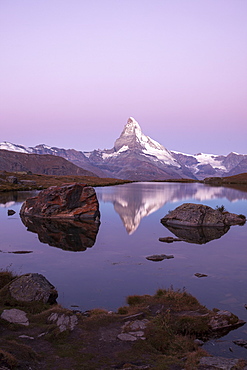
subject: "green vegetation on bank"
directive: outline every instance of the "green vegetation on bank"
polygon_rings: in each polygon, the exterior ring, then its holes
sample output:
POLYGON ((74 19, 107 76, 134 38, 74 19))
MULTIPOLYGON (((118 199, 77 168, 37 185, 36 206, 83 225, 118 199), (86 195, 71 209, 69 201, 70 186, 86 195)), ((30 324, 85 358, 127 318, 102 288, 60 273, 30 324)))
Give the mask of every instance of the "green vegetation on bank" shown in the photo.
MULTIPOLYGON (((129 180, 124 180, 112 178, 105 178, 86 176, 71 176, 44 175, 22 172, 12 172, 0 171, 0 192, 15 191, 40 190, 53 186, 60 186, 65 183, 80 182, 94 187, 101 186, 110 186, 133 182, 129 180)), ((227 177, 215 177, 207 178, 203 180, 185 179, 178 179, 154 180, 151 182, 162 182, 195 183, 204 183, 210 185, 229 186, 241 190, 246 191, 247 179, 247 173, 243 173, 238 175, 227 177)))
MULTIPOLYGON (((142 296, 134 295, 128 297, 126 306, 120 307, 116 313, 100 309, 95 309, 84 313, 67 310, 56 304, 52 305, 20 302, 15 301, 6 296, 8 285, 15 277, 10 271, 0 271, 0 314, 5 310, 15 308, 25 311, 28 317, 29 325, 25 326, 7 322, 1 318, 0 353, 0 365, 13 370, 30 368, 35 369, 61 370, 68 369, 80 370, 107 369, 142 369, 147 368, 159 370, 164 369, 188 370, 197 369, 199 359, 208 355, 194 339, 206 339, 211 336, 209 324, 210 319, 214 316, 217 310, 210 311, 186 291, 175 291, 171 289, 159 289, 154 296, 146 295, 142 296), (49 319, 51 315, 66 316, 76 315, 77 323, 73 330, 60 331, 58 326, 49 319), (142 324, 146 327, 136 330, 143 330, 143 338, 130 342, 119 339, 118 332, 122 335, 131 335, 131 324, 142 324)), ((235 369, 240 369, 247 364, 242 361, 235 369)), ((231 319, 237 319, 234 314, 231 319)))
POLYGON ((247 173, 243 173, 235 175, 226 177, 212 177, 206 178, 202 181, 207 184, 218 185, 226 185, 230 184, 235 185, 233 184, 243 185, 247 185, 247 173))
POLYGON ((0 171, 0 192, 13 191, 41 190, 52 186, 60 186, 65 183, 84 183, 91 186, 95 187, 100 186, 104 186, 117 185, 130 182, 132 181, 109 178, 104 178, 85 176, 67 176, 45 175, 34 174, 30 173, 18 172, 12 172, 0 171), (17 181, 14 180, 17 179, 17 181))

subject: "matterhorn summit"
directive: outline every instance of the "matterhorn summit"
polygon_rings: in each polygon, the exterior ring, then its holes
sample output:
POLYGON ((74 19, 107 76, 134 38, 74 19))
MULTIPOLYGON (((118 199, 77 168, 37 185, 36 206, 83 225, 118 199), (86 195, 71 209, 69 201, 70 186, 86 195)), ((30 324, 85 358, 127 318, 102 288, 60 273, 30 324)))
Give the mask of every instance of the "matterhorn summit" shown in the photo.
POLYGON ((141 128, 137 121, 132 117, 130 117, 127 121, 127 122, 122 132, 121 136, 129 136, 134 135, 138 137, 140 137, 142 134, 141 128))
POLYGON ((137 149, 141 144, 144 138, 144 136, 142 133, 141 128, 137 121, 134 118, 130 117, 127 122, 119 138, 115 141, 114 148, 117 152, 118 151, 124 148, 125 149, 137 149))
POLYGON ((149 137, 143 134, 140 126, 134 118, 130 117, 127 122, 119 138, 115 141, 114 148, 116 152, 124 151, 129 150, 134 150, 142 152, 143 155, 149 155, 157 157, 157 159, 164 161, 167 164, 179 167, 181 166, 178 163, 167 149, 157 142, 149 137))
POLYGON ((134 180, 147 180, 173 178, 180 178, 183 176, 194 176, 186 170, 187 173, 184 174, 181 166, 171 152, 154 140, 142 133, 141 127, 133 117, 130 117, 127 122, 119 138, 116 140, 112 149, 94 151, 87 154, 89 161, 93 163, 103 170, 106 171, 108 176, 134 180))

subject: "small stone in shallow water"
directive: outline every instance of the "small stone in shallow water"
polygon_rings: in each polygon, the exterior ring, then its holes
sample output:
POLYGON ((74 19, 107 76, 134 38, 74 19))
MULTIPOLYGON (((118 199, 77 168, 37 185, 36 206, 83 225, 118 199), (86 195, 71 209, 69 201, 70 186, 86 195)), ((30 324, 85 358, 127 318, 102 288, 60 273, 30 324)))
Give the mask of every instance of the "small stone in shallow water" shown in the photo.
POLYGON ((207 277, 209 275, 200 273, 196 273, 193 275, 199 278, 203 277, 207 277))
POLYGON ((156 261, 161 261, 165 259, 170 259, 175 257, 172 255, 168 255, 162 254, 160 255, 153 255, 146 257, 147 260, 156 261))

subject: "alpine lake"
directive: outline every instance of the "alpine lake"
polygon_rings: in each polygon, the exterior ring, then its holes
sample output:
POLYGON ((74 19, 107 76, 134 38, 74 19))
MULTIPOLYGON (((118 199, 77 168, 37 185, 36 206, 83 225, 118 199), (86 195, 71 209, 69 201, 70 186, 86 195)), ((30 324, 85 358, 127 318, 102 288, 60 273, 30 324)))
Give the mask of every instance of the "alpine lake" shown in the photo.
MULTIPOLYGON (((58 290, 58 303, 67 308, 85 311, 94 308, 102 308, 113 311, 126 304, 126 296, 131 295, 155 294, 158 288, 180 290, 185 290, 193 295, 204 305, 211 309, 216 308, 233 312, 241 319, 247 321, 247 223, 243 226, 232 226, 229 230, 188 234, 185 240, 168 243, 160 242, 159 238, 170 236, 179 238, 179 231, 165 228, 160 221, 169 211, 184 203, 199 203, 215 208, 223 205, 228 212, 247 215, 247 188, 239 190, 235 188, 211 186, 199 183, 145 182, 95 188, 100 205, 101 221, 99 225, 83 222, 48 222, 38 221, 24 224, 19 215, 19 211, 23 201, 27 198, 35 195, 35 192, 0 193, 0 248, 1 252, 0 267, 3 271, 7 269, 18 275, 31 272, 43 274, 58 290), (160 261, 150 261, 145 257, 161 254, 169 255, 173 257, 160 261), (16 211, 14 215, 8 216, 9 209, 16 211), (196 273, 207 275, 202 277, 195 276, 196 273)), ((233 330, 223 337, 209 341, 202 347, 211 354, 226 357, 247 359, 247 349, 234 344, 232 340, 239 339, 247 340, 247 323, 240 328, 233 330)))

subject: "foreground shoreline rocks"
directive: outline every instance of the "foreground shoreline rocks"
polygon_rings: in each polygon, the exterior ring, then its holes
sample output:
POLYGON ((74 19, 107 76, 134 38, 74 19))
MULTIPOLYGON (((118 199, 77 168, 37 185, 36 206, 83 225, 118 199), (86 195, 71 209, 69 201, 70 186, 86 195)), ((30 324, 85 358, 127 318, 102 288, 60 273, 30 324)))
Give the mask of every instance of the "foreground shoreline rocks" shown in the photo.
POLYGON ((61 370, 73 368, 92 369, 149 369, 174 368, 178 370, 187 369, 204 369, 211 364, 218 364, 214 369, 221 369, 220 365, 229 366, 238 366, 238 360, 211 357, 205 358, 206 353, 201 349, 201 345, 211 338, 220 337, 227 332, 245 323, 229 311, 209 310, 188 293, 184 291, 179 291, 159 289, 154 296, 129 296, 127 300, 128 306, 120 307, 117 312, 108 312, 102 309, 94 309, 84 313, 65 309, 56 304, 49 304, 49 298, 44 300, 40 295, 40 287, 37 287, 37 294, 33 293, 30 301, 30 292, 24 286, 36 286, 37 279, 48 282, 48 288, 53 287, 41 274, 26 274, 15 278, 0 288, 0 323, 1 327, 0 344, 0 368, 9 369, 23 369, 31 368, 35 370, 42 369, 61 370), (10 288, 19 280, 21 296, 9 296, 10 288), (195 357, 193 366, 187 362, 191 355, 195 357), (38 303, 43 305, 37 305, 36 296, 40 297, 38 303), (58 355, 62 349, 63 356, 58 355))
POLYGON ((10 295, 10 297, 17 302, 40 302, 44 303, 55 304, 58 296, 58 293, 54 286, 41 274, 35 273, 25 274, 20 276, 16 278, 12 281, 5 287, 6 293, 10 295))
POLYGON ((49 219, 71 219, 76 220, 93 219, 95 222, 100 220, 99 203, 94 188, 85 184, 77 183, 73 183, 71 184, 64 184, 61 186, 53 186, 40 192, 36 197, 28 198, 22 205, 20 212, 21 216, 49 219))

